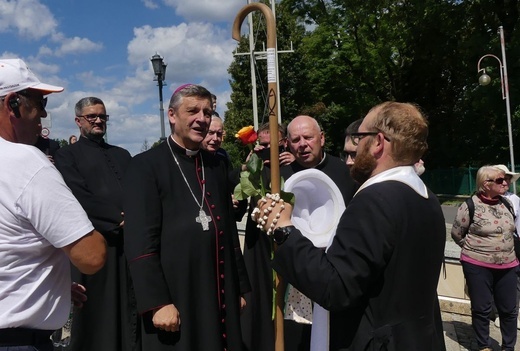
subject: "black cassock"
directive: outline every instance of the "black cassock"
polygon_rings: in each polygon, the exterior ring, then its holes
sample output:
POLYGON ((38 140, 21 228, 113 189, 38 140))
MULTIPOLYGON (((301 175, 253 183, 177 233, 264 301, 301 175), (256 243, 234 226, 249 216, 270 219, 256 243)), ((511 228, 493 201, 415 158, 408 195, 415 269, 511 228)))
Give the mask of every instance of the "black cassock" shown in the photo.
POLYGON ((143 320, 143 351, 175 350, 192 351, 242 350, 239 316, 239 298, 249 287, 238 239, 231 199, 231 186, 228 181, 228 169, 220 157, 201 151, 194 156, 187 156, 186 151, 169 138, 166 142, 133 158, 125 179, 125 197, 124 204, 127 228, 125 246, 136 292, 138 308, 143 320), (179 311, 181 321, 180 332, 167 332, 156 329, 152 323, 152 309, 173 303, 179 311), (203 211, 212 218, 208 230, 203 230, 201 223, 197 223, 204 182, 205 188, 203 211), (188 187, 172 155, 171 147, 188 182, 188 187))
MULTIPOLYGON (((244 258, 252 287, 251 293, 246 295, 247 305, 241 317, 244 343, 248 351, 274 351, 274 325, 272 319, 273 289, 273 270, 271 264, 271 241, 264 232, 258 230, 255 224, 248 215, 246 226, 246 231, 244 253, 244 258)), ((347 206, 357 187, 350 176, 349 170, 345 163, 338 158, 327 154, 321 163, 314 168, 322 171, 333 180, 340 190, 347 206)), ((284 321, 284 342, 286 351, 299 350, 308 350, 310 346, 310 325, 300 324, 293 321, 284 321)), ((305 169, 296 162, 280 167, 281 176, 286 180, 293 174, 305 169)), ((266 178, 270 169, 264 168, 266 178)), ((250 210, 254 208, 256 204, 250 204, 250 210)), ((269 180, 264 180, 264 184, 269 184, 269 180)))
POLYGON ((107 259, 103 268, 94 275, 83 275, 73 266, 71 279, 86 286, 88 299, 82 308, 75 310, 70 351, 114 351, 139 350, 139 325, 135 299, 123 249, 123 230, 118 225, 123 221, 122 190, 122 179, 131 159, 129 152, 121 148, 106 143, 93 141, 81 136, 77 142, 59 149, 55 156, 55 164, 65 181, 88 215, 96 230, 102 233, 107 242, 107 259))

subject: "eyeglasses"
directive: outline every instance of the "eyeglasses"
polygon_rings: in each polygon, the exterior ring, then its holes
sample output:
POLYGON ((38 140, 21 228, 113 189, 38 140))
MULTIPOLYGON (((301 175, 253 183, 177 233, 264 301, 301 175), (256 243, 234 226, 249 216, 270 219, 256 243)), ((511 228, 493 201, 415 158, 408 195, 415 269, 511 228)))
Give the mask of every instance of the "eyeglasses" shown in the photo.
POLYGON ((500 185, 501 184, 505 181, 506 181, 506 178, 500 177, 493 180, 494 179, 488 179, 485 181, 489 182, 493 182, 500 185))
POLYGON ((16 93, 30 100, 38 103, 41 110, 45 110, 47 103, 47 97, 41 97, 40 99, 40 96, 37 97, 29 93, 26 90, 22 91, 16 93))
POLYGON ((383 134, 385 141, 386 139, 389 143, 391 140, 382 132, 356 132, 358 133, 354 133, 350 134, 350 136, 352 143, 354 146, 358 146, 359 142, 364 138, 368 136, 374 136, 380 133, 383 134))
POLYGON ((79 115, 76 117, 82 117, 86 120, 91 123, 95 122, 97 118, 101 119, 103 121, 108 121, 109 119, 109 115, 105 114, 89 114, 85 115, 79 115))
POLYGON ((347 161, 349 157, 350 158, 353 160, 355 160, 357 153, 358 152, 344 152, 346 151, 342 152, 342 157, 344 161, 347 161))

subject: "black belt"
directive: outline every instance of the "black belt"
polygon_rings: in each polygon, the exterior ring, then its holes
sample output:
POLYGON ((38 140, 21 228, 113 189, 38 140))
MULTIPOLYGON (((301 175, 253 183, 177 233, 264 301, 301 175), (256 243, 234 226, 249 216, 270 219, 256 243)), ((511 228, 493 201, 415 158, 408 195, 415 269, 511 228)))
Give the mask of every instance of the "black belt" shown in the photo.
POLYGON ((53 332, 53 330, 43 330, 23 328, 8 328, 4 329, 0 329, 0 346, 11 346, 34 345, 38 345, 50 343, 50 336, 53 332))

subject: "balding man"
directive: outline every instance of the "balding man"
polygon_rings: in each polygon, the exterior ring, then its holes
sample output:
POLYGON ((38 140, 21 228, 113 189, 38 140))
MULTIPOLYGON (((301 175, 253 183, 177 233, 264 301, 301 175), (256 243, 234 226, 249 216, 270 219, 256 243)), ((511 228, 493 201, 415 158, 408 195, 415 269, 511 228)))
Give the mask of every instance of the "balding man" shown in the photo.
MULTIPOLYGON (((345 163, 339 158, 326 153, 324 149, 325 140, 325 136, 318 123, 313 117, 305 115, 296 116, 288 125, 287 130, 287 143, 290 150, 295 155, 295 162, 280 168, 281 176, 286 180, 293 174, 306 169, 314 168, 321 171, 331 178, 341 192, 345 205, 349 203, 352 198, 357 187, 350 175, 349 170, 345 163)), ((311 323, 309 314, 305 321, 301 320, 298 322, 291 320, 285 320, 284 325, 285 331, 284 336, 285 340, 286 350, 308 350, 310 346, 310 339, 311 323)), ((296 297, 293 303, 290 299, 288 303, 296 306, 300 305, 309 304, 308 299, 290 287, 289 294, 296 297)))
POLYGON ((356 186, 351 177, 348 168, 340 158, 327 154, 324 149, 325 140, 325 136, 318 123, 313 117, 302 115, 294 118, 289 124, 287 128, 287 143, 290 150, 295 156, 295 162, 281 168, 281 173, 284 179, 288 179, 291 175, 304 169, 315 168, 322 171, 333 180, 340 190, 347 205, 355 192, 356 186))
POLYGON ((341 218, 334 238, 327 251, 317 248, 294 227, 291 221, 291 208, 287 203, 282 211, 280 203, 261 207, 259 211, 271 210, 263 228, 270 228, 274 218, 280 213, 273 235, 274 240, 278 245, 273 266, 282 277, 320 305, 330 311, 330 333, 324 340, 331 342, 318 350, 445 350, 436 290, 445 247, 445 224, 439 201, 416 174, 413 165, 427 149, 428 123, 415 104, 387 102, 374 107, 364 119, 357 133, 352 133, 352 139, 357 148, 357 156, 351 171, 353 178, 362 184, 341 218))

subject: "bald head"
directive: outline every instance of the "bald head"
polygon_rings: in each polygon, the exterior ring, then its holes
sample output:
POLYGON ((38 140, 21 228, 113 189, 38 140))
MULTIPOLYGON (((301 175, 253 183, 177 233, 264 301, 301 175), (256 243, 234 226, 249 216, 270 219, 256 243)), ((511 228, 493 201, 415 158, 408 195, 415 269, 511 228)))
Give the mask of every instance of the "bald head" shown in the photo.
POLYGON ((318 123, 313 117, 302 115, 294 118, 289 124, 287 128, 288 140, 288 145, 296 160, 300 165, 306 168, 313 168, 319 164, 323 158, 323 148, 325 140, 323 133, 318 123))
POLYGON ((296 117, 288 124, 287 129, 287 133, 290 134, 290 130, 292 126, 292 128, 297 128, 303 125, 309 126, 311 128, 315 129, 316 132, 321 132, 321 129, 317 121, 313 118, 309 116, 305 115, 301 115, 296 117))

